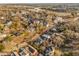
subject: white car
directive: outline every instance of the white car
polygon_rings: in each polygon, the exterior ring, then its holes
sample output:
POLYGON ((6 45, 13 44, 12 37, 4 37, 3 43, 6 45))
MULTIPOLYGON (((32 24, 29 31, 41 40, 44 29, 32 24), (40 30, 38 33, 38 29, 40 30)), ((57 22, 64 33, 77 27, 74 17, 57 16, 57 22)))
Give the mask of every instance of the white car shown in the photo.
POLYGON ((49 40, 50 36, 51 35, 44 34, 41 36, 48 38, 49 40))

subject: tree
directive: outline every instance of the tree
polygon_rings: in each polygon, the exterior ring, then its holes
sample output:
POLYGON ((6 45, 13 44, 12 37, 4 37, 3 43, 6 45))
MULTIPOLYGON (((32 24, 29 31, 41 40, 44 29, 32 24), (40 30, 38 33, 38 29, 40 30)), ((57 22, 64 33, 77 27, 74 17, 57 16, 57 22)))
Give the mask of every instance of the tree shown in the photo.
POLYGON ((8 36, 4 38, 6 40, 4 41, 9 41, 9 43, 12 39, 12 36, 10 36, 12 35, 8 36))
POLYGON ((77 13, 76 12, 72 12, 71 14, 73 17, 77 16, 77 13))
POLYGON ((0 24, 0 32, 3 30, 4 26, 3 24, 0 24))
POLYGON ((3 44, 0 44, 0 52, 3 51, 4 47, 3 44))

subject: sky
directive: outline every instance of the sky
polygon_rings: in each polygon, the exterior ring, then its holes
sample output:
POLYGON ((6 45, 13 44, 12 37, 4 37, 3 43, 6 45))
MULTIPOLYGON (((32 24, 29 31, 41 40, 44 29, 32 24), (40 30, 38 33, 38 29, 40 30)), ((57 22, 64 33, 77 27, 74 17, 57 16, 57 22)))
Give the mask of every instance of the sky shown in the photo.
POLYGON ((75 3, 79 3, 79 0, 0 0, 0 3, 72 3, 70 2, 75 3))

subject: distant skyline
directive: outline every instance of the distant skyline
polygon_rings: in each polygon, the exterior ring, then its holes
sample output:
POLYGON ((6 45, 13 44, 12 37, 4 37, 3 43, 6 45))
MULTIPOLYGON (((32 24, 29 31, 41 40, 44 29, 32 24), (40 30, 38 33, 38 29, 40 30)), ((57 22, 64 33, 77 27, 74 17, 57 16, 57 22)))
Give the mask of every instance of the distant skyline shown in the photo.
POLYGON ((56 8, 60 7, 58 8, 70 7, 79 7, 79 3, 4 3, 6 4, 0 3, 0 7, 2 4, 2 6, 11 5, 18 5, 16 6, 21 5, 22 7, 22 5, 26 6, 30 6, 41 7, 39 6, 45 7, 49 7, 47 6, 52 7, 58 7, 56 8))

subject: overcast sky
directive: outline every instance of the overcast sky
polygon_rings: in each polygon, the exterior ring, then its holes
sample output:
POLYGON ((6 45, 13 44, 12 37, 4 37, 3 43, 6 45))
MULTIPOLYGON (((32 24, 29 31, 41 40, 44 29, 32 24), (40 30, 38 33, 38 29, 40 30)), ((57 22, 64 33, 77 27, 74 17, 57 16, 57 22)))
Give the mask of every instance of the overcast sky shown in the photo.
POLYGON ((0 0, 0 3, 72 3, 70 2, 74 3, 78 3, 79 1, 79 0, 0 0))

